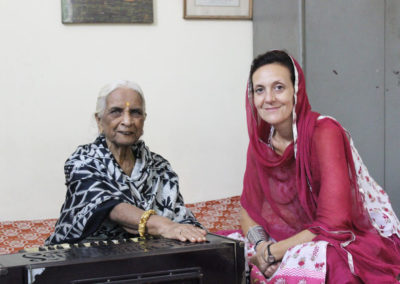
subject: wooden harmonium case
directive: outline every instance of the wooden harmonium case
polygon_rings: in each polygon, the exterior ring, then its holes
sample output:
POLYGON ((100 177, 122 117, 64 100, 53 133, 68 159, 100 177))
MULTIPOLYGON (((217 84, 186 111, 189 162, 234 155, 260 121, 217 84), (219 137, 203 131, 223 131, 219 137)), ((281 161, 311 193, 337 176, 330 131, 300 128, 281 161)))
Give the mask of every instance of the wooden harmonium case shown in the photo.
POLYGON ((192 243, 160 238, 155 238, 143 240, 138 238, 100 242, 73 244, 65 244, 43 247, 37 249, 8 255, 0 255, 0 284, 6 284, 32 283, 37 284, 45 283, 54 284, 68 283, 73 284, 106 283, 110 284, 131 283, 230 283, 244 283, 244 243, 213 234, 208 234, 206 243, 192 243))

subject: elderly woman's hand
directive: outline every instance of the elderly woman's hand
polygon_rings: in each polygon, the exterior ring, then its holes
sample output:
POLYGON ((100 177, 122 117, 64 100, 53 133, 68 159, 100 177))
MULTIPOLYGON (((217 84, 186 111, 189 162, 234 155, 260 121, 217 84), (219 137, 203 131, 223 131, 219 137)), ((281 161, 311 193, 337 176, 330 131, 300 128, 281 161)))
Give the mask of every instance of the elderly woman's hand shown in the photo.
POLYGON ((160 216, 154 215, 149 218, 148 225, 148 229, 149 233, 155 235, 159 235, 166 238, 175 239, 182 241, 198 242, 202 242, 206 241, 206 237, 207 232, 204 230, 189 224, 182 224, 173 222, 167 218, 160 216))
POLYGON ((257 246, 257 250, 255 255, 254 256, 250 258, 250 263, 258 267, 259 270, 268 278, 272 276, 278 268, 281 262, 276 262, 272 264, 270 264, 265 261, 266 257, 265 252, 266 254, 266 249, 267 245, 272 242, 264 242, 257 246))
POLYGON ((186 224, 185 224, 174 223, 165 228, 165 231, 161 232, 161 235, 166 238, 177 239, 181 241, 199 242, 203 242, 206 241, 206 231, 192 225, 186 224))

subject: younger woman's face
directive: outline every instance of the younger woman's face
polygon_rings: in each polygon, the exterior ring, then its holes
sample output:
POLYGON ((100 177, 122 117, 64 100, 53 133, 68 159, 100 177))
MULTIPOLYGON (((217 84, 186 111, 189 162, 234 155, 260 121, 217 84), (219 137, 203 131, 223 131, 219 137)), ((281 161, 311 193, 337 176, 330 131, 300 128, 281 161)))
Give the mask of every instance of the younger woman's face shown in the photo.
POLYGON ((254 104, 260 117, 269 124, 274 126, 276 128, 282 125, 292 125, 292 114, 294 103, 294 88, 291 79, 290 72, 288 68, 278 63, 270 63, 272 64, 263 65, 254 72, 252 76, 253 90, 254 104))

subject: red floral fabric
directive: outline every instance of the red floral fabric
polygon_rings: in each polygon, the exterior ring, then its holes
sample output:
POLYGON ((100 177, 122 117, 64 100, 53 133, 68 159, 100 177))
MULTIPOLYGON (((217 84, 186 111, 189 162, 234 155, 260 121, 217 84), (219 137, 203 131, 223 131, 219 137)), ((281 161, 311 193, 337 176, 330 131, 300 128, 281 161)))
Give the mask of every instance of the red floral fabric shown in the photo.
MULTIPOLYGON (((15 253, 25 248, 37 247, 43 245, 45 240, 53 231, 57 219, 44 219, 40 220, 10 221, 0 222, 0 254, 6 254, 15 253)), ((207 228, 210 232, 214 232, 224 230, 235 230, 240 228, 239 222, 240 196, 195 203, 185 205, 193 212, 200 223, 207 228)))
POLYGON ((185 204, 192 211, 199 222, 207 229, 211 232, 214 232, 228 230, 239 230, 240 228, 239 218, 240 206, 240 196, 236 196, 227 198, 202 202, 198 202, 193 204, 185 204))
POLYGON ((17 252, 22 249, 26 248, 37 247, 44 244, 45 239, 53 232, 55 223, 56 223, 57 219, 45 219, 43 220, 37 220, 15 221, 8 221, 0 222, 0 254, 8 254, 17 252))

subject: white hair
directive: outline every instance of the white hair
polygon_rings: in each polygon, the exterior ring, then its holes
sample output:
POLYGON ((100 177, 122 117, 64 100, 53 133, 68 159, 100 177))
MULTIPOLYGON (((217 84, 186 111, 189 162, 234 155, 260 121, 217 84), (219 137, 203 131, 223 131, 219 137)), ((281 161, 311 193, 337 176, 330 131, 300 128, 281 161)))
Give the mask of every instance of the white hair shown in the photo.
POLYGON ((138 93, 142 100, 142 102, 144 113, 145 111, 145 100, 142 89, 141 88, 137 83, 131 81, 125 80, 116 80, 103 86, 100 91, 97 98, 96 109, 95 113, 98 117, 102 117, 104 113, 106 106, 106 100, 109 94, 110 94, 117 89, 122 87, 123 88, 127 88, 132 90, 138 93))

